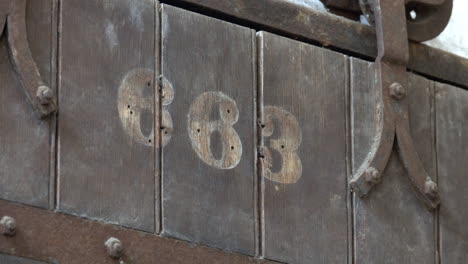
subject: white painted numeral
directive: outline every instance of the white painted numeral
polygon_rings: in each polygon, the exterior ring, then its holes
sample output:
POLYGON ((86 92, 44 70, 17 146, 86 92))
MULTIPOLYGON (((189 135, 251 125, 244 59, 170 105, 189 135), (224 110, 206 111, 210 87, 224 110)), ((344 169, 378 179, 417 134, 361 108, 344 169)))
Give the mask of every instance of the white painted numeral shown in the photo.
POLYGON ((220 92, 205 92, 197 97, 192 104, 188 116, 188 132, 193 148, 201 160, 213 167, 221 169, 231 169, 237 166, 241 160, 242 152, 242 144, 239 136, 232 126, 237 123, 239 116, 239 111, 237 107, 236 102, 227 96, 220 92), (222 146, 221 158, 215 158, 211 149, 212 145, 211 138, 213 132, 218 132, 221 138, 222 146), (219 113, 219 120, 209 120, 213 109, 219 113))
POLYGON ((298 122, 294 115, 281 108, 273 106, 266 106, 264 109, 265 120, 264 135, 266 139, 271 138, 266 142, 269 142, 265 148, 264 176, 273 181, 286 184, 296 183, 300 178, 302 174, 302 164, 297 152, 298 149, 302 141, 302 133, 298 122), (273 157, 271 151, 273 150, 277 152, 281 155, 281 170, 274 172, 273 169, 273 157))

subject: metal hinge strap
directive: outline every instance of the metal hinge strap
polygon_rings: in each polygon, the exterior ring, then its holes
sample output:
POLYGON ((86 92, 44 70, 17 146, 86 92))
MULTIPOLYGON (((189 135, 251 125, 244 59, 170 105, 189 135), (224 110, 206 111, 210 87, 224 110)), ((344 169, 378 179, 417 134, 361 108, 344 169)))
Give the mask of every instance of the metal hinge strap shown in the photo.
POLYGON ((369 154, 350 182, 351 189, 362 197, 366 196, 375 185, 380 182, 381 176, 387 164, 394 146, 398 147, 398 152, 410 179, 421 199, 429 208, 436 208, 440 202, 437 189, 437 184, 430 178, 425 170, 415 149, 410 132, 407 94, 408 84, 408 75, 406 69, 409 55, 406 22, 405 0, 375 0, 372 4, 375 20, 378 45, 378 56, 375 63, 376 75, 375 87, 382 92, 382 109, 378 109, 381 121, 378 125, 376 138, 369 154))
MULTIPOLYGON (((26 93, 28 99, 38 116, 42 118, 49 115, 57 110, 57 106, 54 92, 43 82, 37 66, 32 56, 27 37, 26 14, 27 0, 11 0, 0 3, 0 10, 7 15, 0 23, 0 29, 3 28, 5 23, 7 24, 8 38, 9 46, 13 63, 21 83, 26 93)), ((0 37, 2 32, 0 30, 0 37)))

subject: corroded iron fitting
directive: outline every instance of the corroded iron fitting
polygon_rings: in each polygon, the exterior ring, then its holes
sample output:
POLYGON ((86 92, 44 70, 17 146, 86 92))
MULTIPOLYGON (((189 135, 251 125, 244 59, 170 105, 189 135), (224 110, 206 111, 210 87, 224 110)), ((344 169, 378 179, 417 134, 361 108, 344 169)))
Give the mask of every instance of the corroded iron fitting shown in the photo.
POLYGON ((52 102, 54 95, 53 91, 48 87, 46 86, 42 86, 38 87, 36 95, 42 105, 48 105, 52 102))
POLYGON ((390 90, 390 94, 394 99, 399 100, 403 99, 406 95, 406 91, 405 87, 400 84, 395 82, 396 83, 392 83, 389 88, 390 90))
POLYGON ((107 250, 109 256, 117 259, 122 257, 123 253, 123 247, 122 243, 119 239, 112 237, 105 242, 105 246, 107 250))
POLYGON ((380 177, 381 178, 379 173, 378 170, 372 167, 370 167, 365 171, 364 175, 366 182, 370 183, 371 184, 376 184, 380 181, 380 177))
POLYGON ((438 196, 438 187, 436 183, 429 178, 426 179, 425 188, 425 194, 426 194, 430 197, 434 198, 438 196))
POLYGON ((0 221, 0 232, 2 235, 9 236, 14 236, 16 233, 16 222, 14 218, 8 216, 4 216, 0 221))

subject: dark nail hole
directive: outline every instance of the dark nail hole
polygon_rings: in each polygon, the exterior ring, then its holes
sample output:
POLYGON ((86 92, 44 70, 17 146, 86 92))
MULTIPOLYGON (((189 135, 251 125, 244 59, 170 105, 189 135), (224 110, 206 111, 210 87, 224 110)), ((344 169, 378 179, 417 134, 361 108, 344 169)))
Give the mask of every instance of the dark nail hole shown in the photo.
POLYGON ((149 140, 149 144, 150 143, 153 141, 149 140))
POLYGON ((231 150, 234 150, 234 146, 231 146, 231 150))
POLYGON ((197 132, 200 133, 202 131, 199 129, 197 129, 197 132))
POLYGON ((166 134, 167 136, 168 132, 166 130, 164 134, 166 134))
POLYGON ((129 108, 130 108, 130 105, 126 106, 129 108))
POLYGON ((283 145, 281 145, 281 148, 284 149, 286 147, 283 145))
POLYGON ((147 82, 147 86, 151 86, 151 82, 149 82, 151 81, 147 82))
POLYGON ((130 114, 133 114, 133 111, 130 111, 130 114))
POLYGON ((230 113, 230 110, 228 108, 227 113, 230 113))

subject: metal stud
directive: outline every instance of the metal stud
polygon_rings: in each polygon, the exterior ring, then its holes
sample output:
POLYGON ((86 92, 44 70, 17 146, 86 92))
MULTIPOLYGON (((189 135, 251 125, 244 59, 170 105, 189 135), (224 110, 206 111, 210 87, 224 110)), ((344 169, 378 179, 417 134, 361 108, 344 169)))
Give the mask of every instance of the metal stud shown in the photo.
POLYGON ((117 259, 122 257, 123 253, 123 247, 122 243, 119 239, 112 237, 111 237, 104 243, 107 250, 109 256, 117 259))
POLYGON ((49 105, 51 102, 53 98, 54 94, 52 90, 49 87, 45 86, 41 86, 39 87, 38 87, 36 96, 37 96, 39 100, 42 105, 49 105))
POLYGON ((390 95, 395 99, 399 100, 403 99, 406 95, 406 91, 405 87, 398 83, 394 83, 390 85, 390 95))
POLYGON ((425 187, 425 192, 428 196, 433 197, 437 197, 438 195, 438 187, 436 183, 429 178, 426 180, 425 187))
POLYGON ((380 180, 380 175, 377 169, 371 167, 367 169, 364 176, 367 183, 368 182, 370 184, 377 184, 380 180))
POLYGON ((9 236, 14 236, 16 233, 16 223, 15 219, 9 216, 4 216, 0 221, 0 232, 2 235, 9 236))

